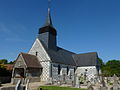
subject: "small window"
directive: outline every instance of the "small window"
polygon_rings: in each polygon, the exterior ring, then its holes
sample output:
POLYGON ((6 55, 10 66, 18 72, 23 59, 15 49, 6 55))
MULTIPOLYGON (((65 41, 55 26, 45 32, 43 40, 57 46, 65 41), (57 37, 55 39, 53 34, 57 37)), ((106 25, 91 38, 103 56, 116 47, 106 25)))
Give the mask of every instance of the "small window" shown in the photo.
POLYGON ((74 72, 75 74, 76 69, 74 66, 74 72))
POLYGON ((58 74, 60 74, 60 71, 61 69, 60 65, 58 65, 58 74))
POLYGON ((67 74, 68 76, 69 69, 68 65, 67 68, 67 74))
POLYGON ((38 54, 38 52, 36 52, 36 57, 38 54))

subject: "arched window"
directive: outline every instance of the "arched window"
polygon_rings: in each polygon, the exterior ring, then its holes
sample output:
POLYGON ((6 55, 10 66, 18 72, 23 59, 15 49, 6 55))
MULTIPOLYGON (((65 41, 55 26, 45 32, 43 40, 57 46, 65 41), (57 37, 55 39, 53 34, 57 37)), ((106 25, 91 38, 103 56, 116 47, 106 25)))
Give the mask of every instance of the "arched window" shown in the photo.
POLYGON ((68 65, 67 68, 67 74, 68 76, 69 69, 68 65))
POLYGON ((61 69, 60 65, 58 65, 58 74, 60 74, 60 71, 61 69))

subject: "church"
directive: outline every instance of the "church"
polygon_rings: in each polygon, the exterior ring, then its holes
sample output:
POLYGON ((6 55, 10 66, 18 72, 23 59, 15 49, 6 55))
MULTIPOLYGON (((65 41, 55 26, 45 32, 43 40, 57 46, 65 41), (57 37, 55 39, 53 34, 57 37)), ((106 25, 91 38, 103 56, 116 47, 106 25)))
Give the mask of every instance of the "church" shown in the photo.
POLYGON ((57 37, 57 32, 52 23, 52 21, 50 13, 50 8, 48 8, 48 13, 46 21, 43 27, 39 28, 38 35, 31 48, 28 53, 25 53, 21 52, 18 56, 14 65, 13 71, 12 74, 12 82, 15 83, 20 79, 25 83, 29 78, 30 82, 47 82, 52 79, 52 81, 74 81, 75 77, 76 76, 80 76, 82 75, 86 77, 89 81, 99 75, 100 69, 100 65, 99 65, 97 52, 92 52, 88 53, 78 54, 75 53, 64 49, 58 46, 57 45, 57 40, 56 35, 57 37))

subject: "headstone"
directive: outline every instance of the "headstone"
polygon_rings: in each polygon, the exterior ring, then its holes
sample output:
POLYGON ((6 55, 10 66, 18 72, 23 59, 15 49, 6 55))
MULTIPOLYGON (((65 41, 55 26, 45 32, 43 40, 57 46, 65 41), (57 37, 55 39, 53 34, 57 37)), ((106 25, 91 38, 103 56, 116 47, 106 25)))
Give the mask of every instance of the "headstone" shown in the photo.
POLYGON ((100 86, 101 86, 100 82, 98 82, 94 85, 96 86, 98 90, 100 90, 100 86))
POLYGON ((52 78, 50 78, 47 80, 47 84, 50 85, 52 84, 52 78))
POLYGON ((114 81, 113 86, 111 89, 112 90, 119 90, 119 85, 117 80, 118 80, 116 75, 113 76, 114 81))
POLYGON ((101 86, 100 89, 101 90, 108 90, 108 88, 106 87, 101 86))
POLYGON ((76 83, 75 87, 77 88, 81 88, 80 87, 79 77, 77 75, 76 79, 76 83))
POLYGON ((104 77, 102 77, 102 83, 101 81, 102 85, 100 88, 100 90, 108 90, 108 89, 105 84, 104 77))
POLYGON ((87 85, 87 87, 90 87, 91 86, 91 82, 89 81, 87 85))
POLYGON ((94 90, 94 89, 91 84, 88 88, 88 90, 94 90))
POLYGON ((118 80, 118 77, 114 74, 113 78, 114 80, 118 80))

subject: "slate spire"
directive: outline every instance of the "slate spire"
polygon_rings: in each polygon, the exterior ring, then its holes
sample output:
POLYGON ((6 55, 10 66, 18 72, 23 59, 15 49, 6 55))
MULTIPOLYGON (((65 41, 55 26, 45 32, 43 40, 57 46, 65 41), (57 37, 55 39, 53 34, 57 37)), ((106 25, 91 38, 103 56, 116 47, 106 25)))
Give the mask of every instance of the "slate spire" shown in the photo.
POLYGON ((51 0, 48 0, 48 12, 45 23, 46 24, 42 25, 44 26, 39 29, 39 33, 37 34, 40 34, 48 32, 51 34, 56 36, 57 34, 56 30, 53 26, 51 17, 50 12, 50 6, 51 0))
POLYGON ((39 33, 38 37, 40 41, 41 40, 44 44, 47 49, 57 50, 57 43, 56 38, 57 32, 55 28, 53 27, 50 13, 50 2, 52 1, 48 0, 48 12, 47 16, 46 21, 43 27, 39 28, 39 30, 38 35, 39 33))
POLYGON ((51 1, 52 0, 48 0, 48 14, 46 19, 45 26, 52 26, 52 21, 50 13, 51 1))
POLYGON ((52 23, 52 21, 50 13, 50 7, 48 7, 48 13, 44 27, 45 26, 53 26, 52 23))

